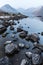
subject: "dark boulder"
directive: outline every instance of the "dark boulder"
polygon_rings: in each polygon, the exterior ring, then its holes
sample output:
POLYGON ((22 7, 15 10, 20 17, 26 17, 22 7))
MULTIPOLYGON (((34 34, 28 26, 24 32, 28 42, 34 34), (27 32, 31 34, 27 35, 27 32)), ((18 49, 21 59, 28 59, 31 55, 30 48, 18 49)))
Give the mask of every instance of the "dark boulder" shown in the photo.
POLYGON ((0 34, 6 31, 7 29, 5 26, 1 25, 0 26, 0 34))
POLYGON ((9 22, 8 21, 4 21, 2 24, 3 26, 8 27, 9 26, 9 22))
POLYGON ((10 20, 9 23, 9 25, 14 25, 14 24, 13 20, 10 20))
POLYGON ((4 33, 3 32, 2 37, 6 37, 9 33, 4 33))
POLYGON ((27 59, 24 59, 22 60, 20 65, 27 65, 28 63, 27 59))
POLYGON ((33 47, 35 48, 32 49, 33 53, 41 54, 41 50, 38 48, 33 47))
POLYGON ((17 28, 17 32, 22 32, 24 30, 21 28, 17 28))
POLYGON ((28 41, 31 39, 31 35, 27 35, 25 39, 28 41))
POLYGON ((18 46, 16 44, 10 43, 12 44, 7 44, 5 47, 5 53, 11 55, 15 52, 18 52, 19 50, 18 46))
POLYGON ((10 30, 14 30, 14 28, 12 24, 10 27, 10 30))
POLYGON ((33 45, 35 46, 33 47, 39 48, 42 52, 43 50, 43 45, 39 44, 35 42, 33 45))
POLYGON ((43 36, 43 32, 41 32, 42 37, 43 36))
POLYGON ((36 42, 38 42, 40 39, 38 35, 39 34, 33 33, 35 34, 31 34, 31 41, 36 42))
POLYGON ((21 38, 25 38, 27 36, 26 32, 22 31, 19 35, 21 38))
POLYGON ((42 63, 42 59, 41 55, 37 54, 32 54, 32 61, 33 65, 41 65, 42 63))
POLYGON ((30 52, 26 52, 25 54, 27 58, 32 58, 32 53, 30 52))

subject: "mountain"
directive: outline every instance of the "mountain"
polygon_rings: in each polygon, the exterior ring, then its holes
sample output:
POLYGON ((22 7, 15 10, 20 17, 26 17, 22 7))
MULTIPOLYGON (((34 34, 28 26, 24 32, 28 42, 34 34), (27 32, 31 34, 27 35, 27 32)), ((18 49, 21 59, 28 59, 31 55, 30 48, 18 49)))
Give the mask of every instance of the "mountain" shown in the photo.
POLYGON ((24 10, 26 9, 20 8, 18 9, 17 10, 17 11, 22 13, 26 11, 24 10))
POLYGON ((31 16, 35 16, 34 15, 33 13, 35 8, 30 8, 25 10, 25 15, 31 16))
POLYGON ((2 7, 0 9, 5 12, 12 13, 18 13, 18 11, 10 6, 11 5, 7 4, 2 7))
POLYGON ((16 11, 18 11, 25 15, 30 16, 34 16, 33 13, 35 9, 35 8, 23 9, 21 8, 16 11))
POLYGON ((35 16, 43 16, 43 6, 39 7, 34 11, 35 16))

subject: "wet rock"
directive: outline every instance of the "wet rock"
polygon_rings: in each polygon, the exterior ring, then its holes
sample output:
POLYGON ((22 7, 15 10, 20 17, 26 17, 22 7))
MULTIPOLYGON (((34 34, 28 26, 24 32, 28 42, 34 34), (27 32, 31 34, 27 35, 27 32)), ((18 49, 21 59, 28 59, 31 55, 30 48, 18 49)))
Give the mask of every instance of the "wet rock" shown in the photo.
POLYGON ((14 28, 12 24, 10 27, 10 30, 14 30, 14 28))
POLYGON ((18 25, 20 23, 18 20, 18 25))
POLYGON ((29 26, 28 28, 30 28, 29 26))
POLYGON ((4 45, 11 44, 13 42, 11 41, 6 41, 4 44, 4 45))
POLYGON ((32 38, 31 37, 30 35, 27 35, 25 39, 28 41, 32 38))
POLYGON ((19 50, 17 45, 12 43, 5 46, 5 53, 8 54, 13 54, 14 52, 18 52, 19 50))
POLYGON ((25 39, 28 41, 30 40, 30 41, 34 42, 38 42, 40 39, 38 35, 39 34, 34 33, 34 34, 27 35, 25 39))
POLYGON ((30 48, 30 45, 29 44, 25 44, 25 48, 28 49, 30 48))
POLYGON ((27 52, 25 53, 26 57, 31 58, 32 58, 32 53, 31 52, 27 52))
POLYGON ((29 62, 25 59, 22 60, 20 65, 27 65, 28 63, 29 62))
POLYGON ((21 38, 25 38, 27 35, 23 30, 19 35, 21 38))
POLYGON ((4 33, 3 32, 2 37, 6 37, 8 33, 4 33))
POLYGON ((27 35, 28 33, 28 31, 24 30, 23 30, 27 35))
POLYGON ((41 55, 37 54, 32 54, 32 61, 33 65, 38 65, 42 64, 42 60, 41 55))
POLYGON ((19 48, 24 48, 25 45, 22 43, 20 43, 18 44, 19 48))
POLYGON ((11 65, 11 64, 8 57, 6 56, 0 59, 0 65, 11 65))
POLYGON ((0 26, 0 34, 7 30, 7 28, 5 26, 1 25, 0 26))
POLYGON ((10 36, 13 38, 16 36, 13 34, 10 36))
POLYGON ((19 39, 16 37, 14 37, 13 41, 17 41, 19 39))
POLYGON ((40 34, 40 32, 37 33, 40 34))
POLYGON ((31 34, 31 41, 36 42, 38 42, 40 38, 39 38, 38 34, 34 33, 35 34, 31 34))
POLYGON ((14 22, 14 25, 16 25, 18 24, 14 22))
POLYGON ((32 51, 33 49, 33 53, 41 54, 41 50, 37 48, 33 48, 32 51))
POLYGON ((34 47, 39 48, 42 52, 43 50, 43 45, 39 44, 36 42, 32 45, 34 45, 34 47))
POLYGON ((14 25, 14 23, 11 19, 9 22, 10 27, 12 25, 14 25))
POLYGON ((41 32, 42 37, 43 36, 43 32, 41 32))
POLYGON ((9 26, 9 22, 8 21, 4 21, 2 24, 3 26, 8 27, 9 26))
POLYGON ((22 32, 24 30, 21 28, 17 28, 17 32, 22 32))

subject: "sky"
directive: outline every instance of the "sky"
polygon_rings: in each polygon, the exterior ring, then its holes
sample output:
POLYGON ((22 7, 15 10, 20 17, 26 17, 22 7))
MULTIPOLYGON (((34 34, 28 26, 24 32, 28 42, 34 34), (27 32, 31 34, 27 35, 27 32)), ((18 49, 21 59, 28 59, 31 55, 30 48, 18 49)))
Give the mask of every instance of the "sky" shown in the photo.
POLYGON ((43 6, 43 0, 0 0, 0 7, 1 7, 6 4, 8 4, 12 6, 14 8, 19 9, 17 8, 21 8, 28 9, 26 8, 36 7, 43 6))

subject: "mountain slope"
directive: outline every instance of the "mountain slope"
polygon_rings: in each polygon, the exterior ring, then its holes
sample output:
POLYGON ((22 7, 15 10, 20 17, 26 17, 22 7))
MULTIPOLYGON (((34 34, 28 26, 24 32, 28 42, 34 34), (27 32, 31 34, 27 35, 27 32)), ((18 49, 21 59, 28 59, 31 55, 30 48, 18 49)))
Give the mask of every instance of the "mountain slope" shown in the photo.
POLYGON ((36 8, 38 9, 34 11, 35 16, 43 16, 43 6, 38 8, 36 8))
POLYGON ((26 9, 20 8, 18 9, 17 10, 17 11, 22 13, 26 11, 24 10, 26 9))
POLYGON ((7 4, 2 7, 1 8, 2 11, 10 13, 18 13, 18 11, 10 6, 11 5, 7 4))
POLYGON ((24 9, 18 9, 18 11, 25 15, 30 16, 34 16, 34 14, 33 13, 35 8, 31 8, 27 9, 26 10, 24 9))

